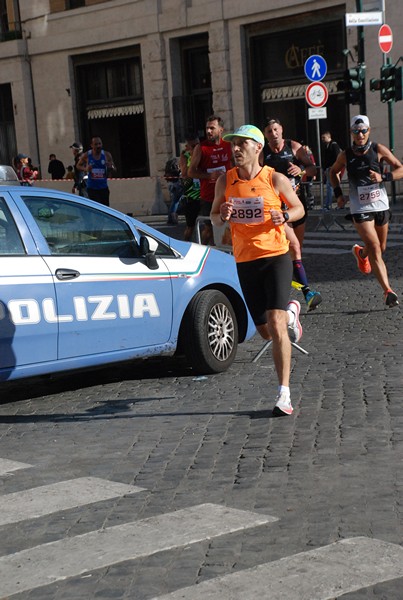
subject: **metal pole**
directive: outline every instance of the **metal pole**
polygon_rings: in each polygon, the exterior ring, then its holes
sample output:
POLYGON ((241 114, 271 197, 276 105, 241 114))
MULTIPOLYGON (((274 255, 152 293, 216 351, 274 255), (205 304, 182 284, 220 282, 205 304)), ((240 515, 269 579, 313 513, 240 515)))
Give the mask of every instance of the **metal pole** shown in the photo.
MULTIPOLYGON (((389 135, 389 146, 393 155, 394 153, 394 100, 388 100, 388 113, 389 135)), ((395 181, 392 181, 391 185, 392 199, 392 204, 396 204, 396 190, 395 181)))
POLYGON ((319 119, 316 119, 316 136, 318 152, 318 161, 317 165, 319 169, 320 190, 321 204, 322 210, 324 207, 324 192, 323 179, 322 172, 323 174, 322 164, 321 151, 319 119))
MULTIPOLYGON (((392 153, 394 153, 394 100, 389 100, 387 104, 388 104, 388 117, 389 139, 389 147, 392 153)), ((392 204, 396 204, 396 190, 395 183, 393 180, 391 184, 392 200, 392 204)), ((391 59, 383 52, 383 65, 391 64, 391 59)), ((385 23, 386 18, 385 9, 385 0, 382 0, 383 23, 385 23)))
MULTIPOLYGON (((365 65, 365 44, 364 27, 360 26, 361 27, 357 27, 357 45, 358 65, 365 65)), ((365 79, 364 84, 362 91, 360 95, 360 113, 366 115, 366 98, 365 79)), ((356 0, 356 8, 357 12, 362 12, 362 0, 356 0)))

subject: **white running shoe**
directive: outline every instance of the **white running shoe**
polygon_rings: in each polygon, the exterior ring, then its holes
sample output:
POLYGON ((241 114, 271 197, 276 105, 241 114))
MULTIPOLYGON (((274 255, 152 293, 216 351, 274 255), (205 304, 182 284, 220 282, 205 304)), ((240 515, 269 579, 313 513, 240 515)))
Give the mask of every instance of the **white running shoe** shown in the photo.
POLYGON ((278 416, 291 415, 293 412, 293 408, 291 404, 291 400, 289 395, 285 392, 279 392, 276 399, 276 403, 273 411, 273 415, 278 416))
POLYGON ((296 343, 301 339, 302 335, 302 326, 299 320, 299 316, 301 308, 300 304, 297 300, 293 300, 288 303, 287 308, 287 312, 289 316, 288 332, 289 336, 291 342, 296 343))

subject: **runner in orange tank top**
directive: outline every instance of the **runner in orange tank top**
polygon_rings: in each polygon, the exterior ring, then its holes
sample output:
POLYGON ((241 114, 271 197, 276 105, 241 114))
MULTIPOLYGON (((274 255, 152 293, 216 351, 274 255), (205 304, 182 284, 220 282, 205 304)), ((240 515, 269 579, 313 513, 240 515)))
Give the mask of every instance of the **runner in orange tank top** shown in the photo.
POLYGON ((225 222, 230 221, 233 248, 241 286, 251 315, 261 336, 267 340, 272 340, 272 349, 279 385, 273 414, 290 415, 293 411, 290 396, 291 341, 298 342, 303 332, 299 321, 300 303, 294 300, 288 302, 292 278, 292 265, 283 223, 296 221, 304 215, 304 209, 286 176, 268 167, 261 167, 258 159, 264 144, 264 134, 254 125, 243 125, 231 134, 224 135, 224 139, 231 141, 235 167, 219 177, 215 189, 215 196, 210 217, 214 226, 223 226, 225 222), (286 202, 288 209, 285 213, 281 209, 281 202, 286 202))

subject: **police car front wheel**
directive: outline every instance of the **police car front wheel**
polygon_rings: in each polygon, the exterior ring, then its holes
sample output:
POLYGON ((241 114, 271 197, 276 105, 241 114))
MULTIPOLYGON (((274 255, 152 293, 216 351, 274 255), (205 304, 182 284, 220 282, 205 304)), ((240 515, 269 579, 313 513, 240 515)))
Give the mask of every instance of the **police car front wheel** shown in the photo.
POLYGON ((211 373, 217 373, 227 370, 235 360, 238 342, 238 325, 234 310, 228 298, 221 292, 217 290, 204 290, 195 295, 188 306, 182 326, 182 344, 187 359, 195 371, 206 374, 211 373))

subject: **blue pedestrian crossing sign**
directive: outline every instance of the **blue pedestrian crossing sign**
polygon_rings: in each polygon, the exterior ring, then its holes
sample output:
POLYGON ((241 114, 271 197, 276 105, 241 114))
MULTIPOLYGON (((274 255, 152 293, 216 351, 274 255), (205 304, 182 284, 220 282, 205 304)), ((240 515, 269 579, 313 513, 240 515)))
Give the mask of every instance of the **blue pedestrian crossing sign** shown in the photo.
POLYGON ((327 70, 327 64, 324 58, 320 55, 312 55, 305 61, 304 68, 305 74, 308 79, 313 82, 317 82, 322 80, 326 76, 327 70))

